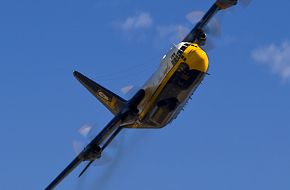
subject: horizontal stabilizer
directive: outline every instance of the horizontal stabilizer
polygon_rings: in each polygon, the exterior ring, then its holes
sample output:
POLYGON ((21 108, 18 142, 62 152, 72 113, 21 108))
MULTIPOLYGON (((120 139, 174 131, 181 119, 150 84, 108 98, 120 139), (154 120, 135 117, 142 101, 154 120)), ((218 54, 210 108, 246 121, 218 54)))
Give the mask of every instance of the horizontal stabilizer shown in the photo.
POLYGON ((126 103, 126 101, 122 98, 105 88, 95 82, 82 74, 76 71, 73 72, 73 73, 75 77, 79 80, 81 84, 87 88, 91 93, 115 115, 117 115, 124 107, 126 103))

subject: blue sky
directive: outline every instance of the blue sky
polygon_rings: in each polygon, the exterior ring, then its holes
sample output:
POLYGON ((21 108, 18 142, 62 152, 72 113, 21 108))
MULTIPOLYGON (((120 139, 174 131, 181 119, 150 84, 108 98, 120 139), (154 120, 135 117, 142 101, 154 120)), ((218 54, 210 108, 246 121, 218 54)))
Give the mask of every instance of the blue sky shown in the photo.
MULTIPOLYGON (((214 1, 190 0, 175 0, 163 2, 156 1, 110 0, 59 1, 11 0, 0 2, 0 59, 1 73, 0 123, 1 127, 0 140, 1 155, 0 189, 42 189, 76 156, 72 146, 73 141, 81 138, 77 132, 80 127, 87 123, 95 124, 96 132, 112 118, 111 114, 72 77, 72 70, 78 70, 119 94, 126 97, 120 90, 127 85, 141 86, 156 68, 160 60, 173 43, 177 43, 184 32, 193 26, 186 16, 194 11, 206 11, 214 1)), ((213 39, 215 48, 208 52, 210 63, 210 73, 195 94, 185 110, 172 124, 161 130, 127 130, 121 134, 113 148, 106 153, 112 158, 109 164, 91 167, 85 176, 79 180, 77 176, 83 166, 78 168, 56 189, 91 190, 129 189, 152 190, 157 189, 240 190, 273 189, 286 190, 290 189, 290 126, 289 122, 290 108, 290 28, 288 24, 290 1, 282 0, 277 3, 270 1, 255 1, 247 8, 236 7, 217 16, 221 23, 221 36, 213 39)))

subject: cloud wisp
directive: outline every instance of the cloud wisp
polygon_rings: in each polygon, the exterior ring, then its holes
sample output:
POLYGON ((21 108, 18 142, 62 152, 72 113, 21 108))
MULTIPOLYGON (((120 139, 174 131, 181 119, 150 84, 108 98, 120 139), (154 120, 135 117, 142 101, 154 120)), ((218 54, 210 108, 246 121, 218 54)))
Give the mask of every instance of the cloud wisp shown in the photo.
MULTIPOLYGON (((131 39, 144 41, 148 41, 149 38, 154 40, 160 43, 160 41, 165 40, 169 41, 171 43, 177 43, 184 39, 196 23, 202 18, 205 13, 202 11, 191 11, 185 14, 185 19, 183 23, 179 23, 175 24, 174 23, 164 24, 156 23, 153 18, 149 12, 142 11, 134 16, 130 16, 121 21, 115 22, 117 29, 122 31, 128 39, 131 39)), ((206 33, 210 34, 208 39, 208 45, 204 47, 207 51, 214 47, 211 37, 220 37, 221 26, 219 20, 215 18, 208 23, 208 27, 205 30, 206 33)))
POLYGON ((131 16, 127 18, 122 22, 120 24, 121 29, 124 29, 122 30, 127 31, 137 29, 146 29, 151 27, 153 23, 153 20, 150 14, 146 12, 142 12, 135 16, 131 16))
POLYGON ((269 66, 271 68, 272 72, 280 76, 283 81, 289 81, 290 77, 290 45, 289 41, 285 41, 280 45, 273 44, 259 48, 258 48, 252 51, 251 55, 254 60, 258 63, 269 66))
MULTIPOLYGON (((186 37, 186 35, 190 32, 190 28, 188 27, 184 24, 174 24, 176 25, 171 24, 173 25, 160 25, 156 27, 157 32, 160 38, 167 38, 171 41, 179 41, 186 37)), ((185 17, 187 21, 191 22, 189 23, 195 24, 201 19, 204 14, 204 12, 200 11, 192 11, 188 13, 187 13, 185 17)))
POLYGON ((158 34, 160 38, 166 38, 170 40, 171 41, 176 41, 181 40, 187 35, 190 30, 189 28, 183 25, 168 25, 164 26, 157 26, 156 29, 158 34))
POLYGON ((117 22, 117 27, 127 34, 131 34, 137 31, 151 30, 151 32, 154 31, 160 39, 167 38, 173 41, 179 40, 183 39, 190 30, 189 28, 184 25, 180 24, 163 25, 159 25, 154 23, 154 20, 150 13, 144 11, 137 14, 134 16, 130 16, 125 19, 122 21, 117 22))

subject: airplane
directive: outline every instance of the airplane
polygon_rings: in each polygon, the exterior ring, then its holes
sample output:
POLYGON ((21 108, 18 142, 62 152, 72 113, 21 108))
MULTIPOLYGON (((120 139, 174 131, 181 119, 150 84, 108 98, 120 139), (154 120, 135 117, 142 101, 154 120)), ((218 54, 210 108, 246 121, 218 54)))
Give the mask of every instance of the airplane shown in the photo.
POLYGON ((106 148, 121 131, 122 129, 127 128, 160 129, 164 127, 176 118, 193 93, 198 87, 207 74, 209 63, 206 52, 200 47, 206 44, 207 37, 204 29, 208 23, 219 11, 227 9, 237 4, 239 0, 216 0, 210 8, 190 32, 178 45, 174 45, 162 59, 160 64, 157 70, 138 92, 129 100, 124 99, 77 71, 72 72, 75 78, 113 114, 113 118, 101 131, 76 157, 44 190, 52 190, 83 161, 88 163, 79 175, 82 176, 92 163, 100 158, 103 152, 106 148))

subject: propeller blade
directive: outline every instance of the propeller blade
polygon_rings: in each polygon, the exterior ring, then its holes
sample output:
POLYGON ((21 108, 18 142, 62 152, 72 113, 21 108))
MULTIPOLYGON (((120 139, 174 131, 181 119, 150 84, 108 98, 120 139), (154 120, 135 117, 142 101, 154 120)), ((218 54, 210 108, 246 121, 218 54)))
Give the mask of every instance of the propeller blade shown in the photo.
POLYGON ((90 161, 81 172, 78 177, 81 177, 86 171, 89 167, 94 161, 95 160, 91 161, 90 161))
MULTIPOLYGON (((83 138, 80 140, 74 140, 72 143, 72 144, 74 151, 77 155, 83 151, 87 143, 85 142, 88 142, 92 140, 91 135, 96 127, 90 124, 84 124, 80 129, 79 127, 78 132, 83 138)), ((117 142, 121 139, 117 139, 114 141, 113 142, 111 138, 106 144, 105 142, 103 149, 104 149, 110 144, 107 151, 105 151, 101 158, 96 162, 92 165, 95 166, 102 166, 107 164, 111 162, 113 156, 119 147, 120 142, 117 142)), ((113 136, 114 139, 119 132, 120 132, 121 128, 119 128, 112 134, 113 136)))
POLYGON ((121 92, 124 94, 127 99, 129 99, 133 97, 138 91, 139 90, 140 90, 139 86, 131 85, 126 85, 128 86, 123 86, 125 87, 121 88, 121 92))
POLYGON ((221 33, 221 25, 220 21, 216 18, 215 18, 211 20, 205 28, 205 32, 210 35, 216 37, 220 37, 221 33))
POLYGON ((186 16, 186 19, 193 24, 195 24, 201 20, 205 13, 206 12, 202 11, 196 10, 197 11, 193 11, 189 12, 186 16))
POLYGON ((106 151, 107 152, 104 152, 102 156, 97 160, 95 160, 97 161, 93 163, 93 166, 104 166, 110 164, 113 160, 114 154, 111 153, 106 151))
MULTIPOLYGON (((216 18, 212 18, 209 22, 207 26, 205 26, 204 31, 208 34, 216 37, 221 35, 221 26, 220 21, 216 18)), ((186 15, 186 18, 191 24, 195 24, 199 22, 202 17, 204 16, 205 12, 197 10, 198 11, 192 11, 186 15)))
POLYGON ((81 152, 82 152, 83 148, 84 150, 85 144, 83 142, 77 141, 73 141, 72 144, 74 151, 77 155, 81 152))
POLYGON ((208 38, 204 46, 202 46, 202 50, 203 49, 206 51, 210 51, 214 49, 215 48, 215 44, 213 40, 214 39, 208 38))
POLYGON ((89 124, 84 124, 81 128, 80 127, 78 131, 80 135, 81 134, 83 137, 87 137, 91 132, 93 128, 93 125, 89 124))
POLYGON ((87 143, 91 141, 93 137, 93 134, 92 134, 95 127, 94 125, 86 123, 87 124, 84 124, 77 130, 79 135, 83 137, 78 140, 73 140, 72 145, 73 149, 76 154, 78 154, 83 151, 87 143))
POLYGON ((127 86, 126 86, 122 88, 121 87, 121 91, 123 94, 127 94, 135 87, 133 85, 129 85, 127 86))

